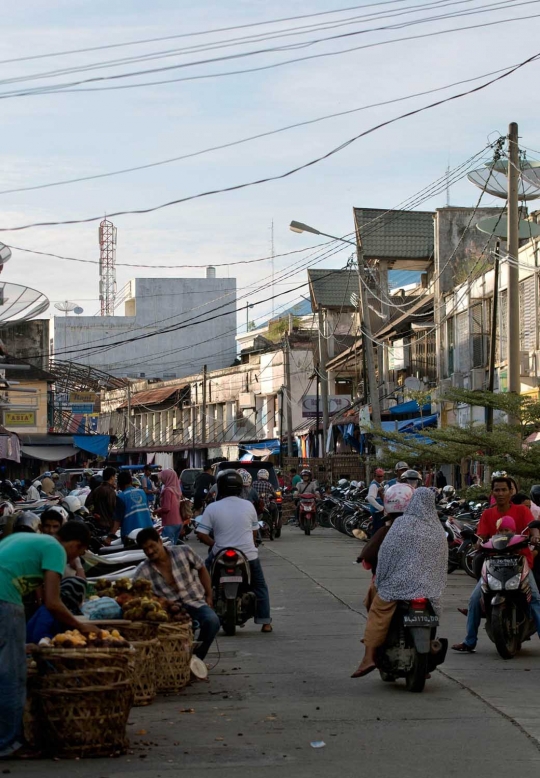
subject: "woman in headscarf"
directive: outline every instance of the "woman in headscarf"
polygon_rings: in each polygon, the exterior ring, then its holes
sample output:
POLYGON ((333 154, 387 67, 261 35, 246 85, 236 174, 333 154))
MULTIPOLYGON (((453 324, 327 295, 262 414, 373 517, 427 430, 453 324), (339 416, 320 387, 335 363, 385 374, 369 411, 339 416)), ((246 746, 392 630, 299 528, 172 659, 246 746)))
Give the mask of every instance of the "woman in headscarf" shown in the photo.
POLYGON ((422 597, 428 598, 436 611, 440 612, 440 599, 446 584, 447 572, 448 550, 446 535, 437 514, 434 494, 429 488, 419 487, 415 492, 403 515, 395 520, 380 548, 375 583, 377 591, 369 611, 364 636, 365 655, 352 678, 364 676, 376 669, 376 649, 383 645, 398 601, 406 601, 422 597))
POLYGON ((160 499, 160 507, 155 511, 156 515, 160 516, 162 521, 162 537, 170 539, 173 545, 177 543, 183 524, 180 512, 180 508, 181 492, 178 478, 174 470, 170 469, 163 469, 159 475, 163 484, 163 488, 160 499))

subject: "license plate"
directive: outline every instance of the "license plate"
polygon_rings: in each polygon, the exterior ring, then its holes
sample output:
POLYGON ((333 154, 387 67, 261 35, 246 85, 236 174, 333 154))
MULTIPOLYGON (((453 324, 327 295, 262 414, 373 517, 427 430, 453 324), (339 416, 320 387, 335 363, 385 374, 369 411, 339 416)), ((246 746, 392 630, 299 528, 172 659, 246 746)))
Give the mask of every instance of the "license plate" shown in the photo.
POLYGON ((232 576, 230 577, 224 577, 220 578, 220 583, 242 583, 244 577, 240 576, 232 576))
POLYGON ((404 622, 405 626, 433 626, 438 625, 438 617, 434 615, 426 614, 417 614, 413 615, 404 615, 404 622))
POLYGON ((517 567, 519 566, 519 561, 515 558, 500 558, 490 561, 489 566, 495 569, 500 569, 504 568, 517 567))

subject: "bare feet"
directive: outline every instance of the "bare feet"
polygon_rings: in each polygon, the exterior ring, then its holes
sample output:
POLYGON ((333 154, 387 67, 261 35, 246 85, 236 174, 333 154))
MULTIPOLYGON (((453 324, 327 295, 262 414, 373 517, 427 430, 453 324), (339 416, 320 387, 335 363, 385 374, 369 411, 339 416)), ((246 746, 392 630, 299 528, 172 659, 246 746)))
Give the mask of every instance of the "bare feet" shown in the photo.
POLYGON ((359 666, 357 670, 351 675, 351 678, 359 678, 364 676, 376 670, 376 665, 373 663, 369 663, 364 660, 359 666))

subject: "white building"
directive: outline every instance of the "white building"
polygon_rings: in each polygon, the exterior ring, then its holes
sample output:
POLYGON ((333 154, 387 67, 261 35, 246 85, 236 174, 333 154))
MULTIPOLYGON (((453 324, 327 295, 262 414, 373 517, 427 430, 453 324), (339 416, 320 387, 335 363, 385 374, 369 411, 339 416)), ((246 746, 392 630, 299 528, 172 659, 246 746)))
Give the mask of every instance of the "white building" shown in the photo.
POLYGON ((118 377, 174 379, 198 373, 206 363, 208 370, 226 368, 234 362, 236 355, 236 279, 216 278, 214 268, 208 268, 207 278, 140 278, 130 281, 123 315, 107 316, 56 316, 53 321, 53 355, 58 359, 71 361, 97 368, 118 377))

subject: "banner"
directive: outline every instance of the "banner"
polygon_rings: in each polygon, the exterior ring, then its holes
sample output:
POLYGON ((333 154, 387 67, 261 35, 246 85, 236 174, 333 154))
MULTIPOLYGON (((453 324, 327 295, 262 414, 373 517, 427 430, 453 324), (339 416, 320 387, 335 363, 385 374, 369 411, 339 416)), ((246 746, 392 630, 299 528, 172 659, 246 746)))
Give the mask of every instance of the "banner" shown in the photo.
MULTIPOLYGON (((329 415, 333 415, 339 411, 342 411, 350 405, 351 400, 350 396, 344 395, 328 396, 328 411, 329 415)), ((302 418, 313 418, 317 416, 317 396, 306 396, 302 401, 302 418)), ((319 397, 319 412, 322 417, 323 410, 322 397, 319 397)))
POLYGON ((36 426, 36 411, 4 411, 4 425, 7 427, 32 427, 36 426))

